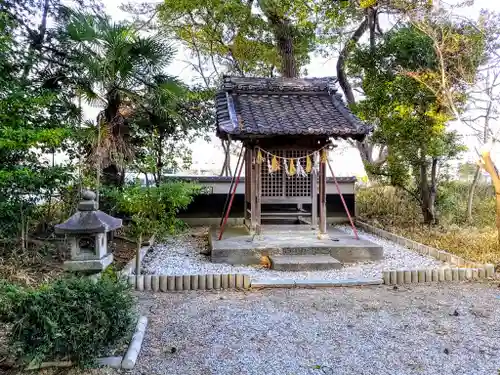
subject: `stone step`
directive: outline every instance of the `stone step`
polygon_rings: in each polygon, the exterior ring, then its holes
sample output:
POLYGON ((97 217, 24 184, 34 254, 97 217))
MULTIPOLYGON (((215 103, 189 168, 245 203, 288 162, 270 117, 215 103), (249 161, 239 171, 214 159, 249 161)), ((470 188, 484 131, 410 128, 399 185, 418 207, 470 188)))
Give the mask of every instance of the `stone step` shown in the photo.
POLYGON ((270 256, 271 265, 271 269, 283 271, 300 271, 323 270, 338 269, 342 268, 342 264, 336 259, 329 255, 321 255, 276 255, 270 256))

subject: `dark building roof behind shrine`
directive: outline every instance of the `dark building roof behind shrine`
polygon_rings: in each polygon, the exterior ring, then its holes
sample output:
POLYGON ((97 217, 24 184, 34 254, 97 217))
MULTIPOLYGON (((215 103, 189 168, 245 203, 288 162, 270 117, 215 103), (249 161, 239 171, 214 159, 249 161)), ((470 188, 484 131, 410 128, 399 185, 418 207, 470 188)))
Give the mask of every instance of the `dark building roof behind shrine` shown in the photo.
POLYGON ((320 136, 350 138, 361 140, 373 129, 358 119, 346 106, 340 93, 335 89, 335 78, 303 78, 305 79, 236 77, 225 76, 221 90, 216 94, 217 135, 222 138, 243 139, 277 136, 320 136))

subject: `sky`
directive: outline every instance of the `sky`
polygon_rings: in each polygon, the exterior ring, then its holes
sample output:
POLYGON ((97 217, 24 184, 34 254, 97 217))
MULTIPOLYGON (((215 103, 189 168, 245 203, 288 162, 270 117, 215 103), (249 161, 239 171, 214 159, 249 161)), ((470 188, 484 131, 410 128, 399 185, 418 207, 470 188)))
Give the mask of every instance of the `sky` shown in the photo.
MULTIPOLYGON (((331 154, 332 165, 335 174, 339 176, 356 176, 360 177, 364 175, 364 169, 358 151, 344 143, 340 142, 339 147, 331 154)), ((193 169, 200 171, 206 169, 221 170, 224 156, 222 150, 218 145, 217 139, 213 135, 211 143, 200 140, 193 144, 193 169)), ((199 79, 198 75, 193 71, 185 61, 190 59, 188 52, 179 47, 176 58, 166 71, 189 83, 199 79)), ((310 63, 306 68, 309 77, 335 76, 335 69, 336 59, 312 56, 310 63)), ((500 12, 500 1, 492 0, 476 0, 472 6, 455 9, 454 13, 458 15, 477 18, 482 8, 500 12)), ((483 146, 477 142, 471 131, 464 129, 455 123, 449 126, 458 130, 463 136, 464 143, 469 147, 469 151, 462 155, 462 159, 456 163, 466 161, 473 162, 477 159, 475 150, 483 146)), ((106 11, 116 20, 127 18, 127 14, 121 11, 119 7, 123 0, 105 0, 106 11)), ((94 119, 100 108, 92 108, 84 106, 85 118, 94 119)), ((500 162, 500 145, 491 151, 495 161, 500 162)), ((463 1, 449 0, 445 3, 452 5, 463 1)), ((142 4, 145 0, 135 0, 142 4)), ((500 124, 492 124, 500 128, 500 124)))

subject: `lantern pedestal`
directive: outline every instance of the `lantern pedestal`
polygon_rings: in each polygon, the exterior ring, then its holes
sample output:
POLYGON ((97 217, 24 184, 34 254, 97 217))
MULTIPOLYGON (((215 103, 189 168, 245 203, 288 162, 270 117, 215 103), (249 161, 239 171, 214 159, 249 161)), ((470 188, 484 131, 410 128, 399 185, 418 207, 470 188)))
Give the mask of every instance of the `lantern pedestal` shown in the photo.
POLYGON ((100 259, 76 260, 69 260, 64 262, 64 269, 68 271, 75 272, 91 272, 91 273, 104 271, 113 261, 113 254, 110 253, 100 259))

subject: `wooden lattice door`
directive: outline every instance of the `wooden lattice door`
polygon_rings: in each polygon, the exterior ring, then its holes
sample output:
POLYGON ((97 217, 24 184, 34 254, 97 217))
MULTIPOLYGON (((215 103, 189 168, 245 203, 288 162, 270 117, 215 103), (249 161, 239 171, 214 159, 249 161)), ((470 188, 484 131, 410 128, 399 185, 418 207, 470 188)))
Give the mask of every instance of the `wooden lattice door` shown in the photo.
POLYGON ((313 152, 310 150, 268 150, 272 155, 266 154, 264 157, 265 159, 261 169, 261 194, 262 198, 272 199, 277 201, 282 200, 283 202, 297 200, 310 200, 312 193, 312 173, 305 176, 295 175, 290 176, 286 173, 285 168, 283 163, 283 159, 278 159, 281 167, 278 171, 270 173, 268 169, 268 162, 270 163, 273 155, 289 160, 293 158, 295 164, 298 158, 304 158, 299 161, 305 170, 305 157, 313 152))

